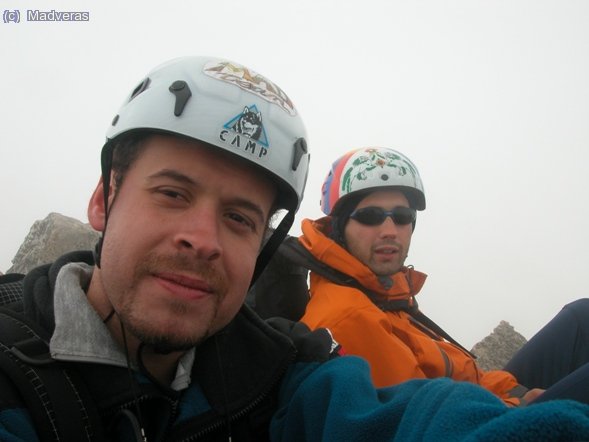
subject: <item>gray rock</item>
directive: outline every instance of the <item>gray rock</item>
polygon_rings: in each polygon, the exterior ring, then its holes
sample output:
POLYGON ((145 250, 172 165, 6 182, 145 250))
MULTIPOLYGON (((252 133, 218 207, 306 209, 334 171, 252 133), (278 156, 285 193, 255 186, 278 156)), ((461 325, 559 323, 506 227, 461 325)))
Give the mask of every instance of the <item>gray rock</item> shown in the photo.
POLYGON ((502 369, 505 365, 522 346, 527 342, 526 338, 519 333, 506 321, 501 321, 491 334, 473 346, 471 352, 477 356, 477 362, 483 370, 497 370, 502 369))
POLYGON ((12 267, 5 273, 26 273, 40 265, 53 262, 58 257, 68 252, 78 250, 92 250, 100 235, 88 225, 76 219, 56 213, 50 213, 45 219, 36 221, 31 228, 12 261, 12 267))

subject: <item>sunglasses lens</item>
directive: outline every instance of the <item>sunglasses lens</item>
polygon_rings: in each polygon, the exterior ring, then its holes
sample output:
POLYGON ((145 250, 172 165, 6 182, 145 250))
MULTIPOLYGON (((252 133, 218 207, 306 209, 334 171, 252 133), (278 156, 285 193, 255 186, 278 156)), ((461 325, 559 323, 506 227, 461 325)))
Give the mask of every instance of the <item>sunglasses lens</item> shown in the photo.
POLYGON ((413 223, 415 220, 415 212, 413 209, 406 207, 396 207, 393 211, 393 220, 395 224, 400 225, 405 225, 413 223))
POLYGON ((395 225, 405 225, 413 223, 415 220, 415 210, 408 207, 399 206, 394 208, 392 211, 388 212, 379 207, 367 207, 356 210, 349 216, 353 219, 364 225, 374 226, 382 224, 385 220, 387 216, 391 216, 395 225))
POLYGON ((356 211, 351 215, 352 218, 359 222, 363 224, 372 226, 382 224, 386 218, 386 214, 381 208, 375 207, 366 207, 368 208, 363 208, 356 211))

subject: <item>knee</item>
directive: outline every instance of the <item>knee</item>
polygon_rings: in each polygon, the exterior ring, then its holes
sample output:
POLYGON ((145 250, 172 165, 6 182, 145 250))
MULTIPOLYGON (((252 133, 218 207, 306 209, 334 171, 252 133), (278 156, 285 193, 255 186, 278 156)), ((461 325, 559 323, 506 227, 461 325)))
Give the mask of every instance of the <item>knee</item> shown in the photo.
POLYGON ((563 308, 563 311, 565 309, 579 319, 585 319, 585 320, 589 319, 589 298, 582 298, 565 305, 563 308))

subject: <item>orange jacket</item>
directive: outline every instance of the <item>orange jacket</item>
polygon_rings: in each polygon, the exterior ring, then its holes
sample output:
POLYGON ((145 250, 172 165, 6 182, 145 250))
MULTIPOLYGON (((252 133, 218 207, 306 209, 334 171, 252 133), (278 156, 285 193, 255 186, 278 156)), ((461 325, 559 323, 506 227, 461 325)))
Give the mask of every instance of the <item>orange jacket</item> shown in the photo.
MULTIPOLYGON (((310 280, 310 298, 305 314, 301 320, 312 329, 323 327, 330 329, 335 339, 342 345, 345 352, 363 357, 369 362, 374 383, 378 387, 396 384, 415 378, 449 377, 455 380, 472 382, 480 385, 494 393, 510 405, 519 405, 521 400, 513 395, 525 391, 510 373, 503 371, 482 371, 469 354, 453 344, 443 339, 403 311, 382 311, 360 290, 350 287, 338 285, 311 271, 310 280)), ((330 227, 330 217, 314 221, 305 219, 302 224, 303 235, 299 239, 300 243, 319 261, 354 278, 369 290, 388 300, 402 299, 412 301, 425 282, 426 275, 407 267, 392 276, 393 282, 391 289, 385 289, 376 275, 343 248, 324 234, 330 227)))

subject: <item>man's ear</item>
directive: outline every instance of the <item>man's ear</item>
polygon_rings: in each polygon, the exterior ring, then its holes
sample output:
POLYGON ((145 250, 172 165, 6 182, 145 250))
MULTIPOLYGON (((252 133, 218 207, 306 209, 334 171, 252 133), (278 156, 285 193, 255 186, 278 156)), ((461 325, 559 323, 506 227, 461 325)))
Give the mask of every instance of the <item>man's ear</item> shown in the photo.
MULTIPOLYGON (((91 197, 88 205, 87 214, 90 225, 97 231, 102 232, 105 226, 105 216, 106 208, 104 199, 103 182, 103 178, 101 177, 91 197)), ((112 193, 112 183, 109 190, 109 200, 112 193)))

